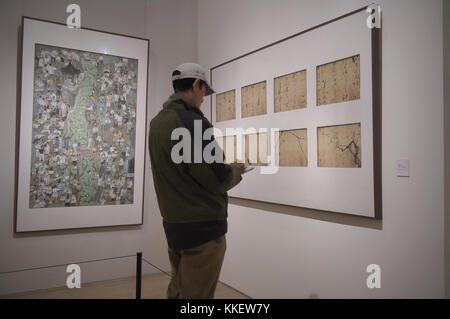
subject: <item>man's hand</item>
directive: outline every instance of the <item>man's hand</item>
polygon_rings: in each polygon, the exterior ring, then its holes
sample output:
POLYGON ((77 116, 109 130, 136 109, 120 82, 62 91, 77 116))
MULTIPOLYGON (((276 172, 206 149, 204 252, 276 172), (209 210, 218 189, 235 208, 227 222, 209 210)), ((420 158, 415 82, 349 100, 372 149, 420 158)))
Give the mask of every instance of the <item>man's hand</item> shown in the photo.
POLYGON ((245 172, 246 166, 244 163, 240 163, 234 162, 236 163, 231 163, 230 166, 237 168, 238 168, 239 171, 241 175, 245 172))

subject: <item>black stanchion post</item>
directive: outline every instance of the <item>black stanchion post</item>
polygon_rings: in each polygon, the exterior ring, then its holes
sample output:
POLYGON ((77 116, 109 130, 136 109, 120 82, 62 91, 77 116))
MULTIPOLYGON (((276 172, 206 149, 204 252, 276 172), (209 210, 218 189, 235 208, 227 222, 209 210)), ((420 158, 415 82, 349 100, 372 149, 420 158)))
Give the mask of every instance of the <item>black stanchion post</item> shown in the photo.
POLYGON ((137 252, 137 259, 136 278, 136 299, 141 299, 141 289, 142 271, 142 252, 137 252))

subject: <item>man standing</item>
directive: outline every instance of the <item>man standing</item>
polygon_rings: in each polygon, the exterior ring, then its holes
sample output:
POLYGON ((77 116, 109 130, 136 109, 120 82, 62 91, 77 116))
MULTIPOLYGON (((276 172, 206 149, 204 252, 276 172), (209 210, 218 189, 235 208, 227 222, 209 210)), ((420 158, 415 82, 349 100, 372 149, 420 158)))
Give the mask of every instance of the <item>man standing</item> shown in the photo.
MULTIPOLYGON (((172 133, 176 128, 186 128, 190 133, 190 140, 194 141, 194 127, 201 123, 202 133, 213 126, 204 116, 200 109, 204 96, 214 93, 207 80, 204 69, 196 63, 185 63, 178 66, 171 76, 175 93, 164 103, 163 108, 150 122, 149 146, 154 185, 168 243, 170 260, 172 271, 172 278, 167 291, 167 298, 213 298, 223 261, 226 248, 227 216, 227 208, 228 202, 227 191, 239 183, 242 179, 241 175, 245 170, 245 165, 241 163, 226 164, 213 162, 208 164, 203 160, 199 163, 192 160, 176 163, 171 159, 172 147, 180 142, 171 139, 172 133)), ((203 155, 203 149, 211 141, 203 141, 201 146, 192 143, 191 154, 194 154, 196 147, 203 155)))

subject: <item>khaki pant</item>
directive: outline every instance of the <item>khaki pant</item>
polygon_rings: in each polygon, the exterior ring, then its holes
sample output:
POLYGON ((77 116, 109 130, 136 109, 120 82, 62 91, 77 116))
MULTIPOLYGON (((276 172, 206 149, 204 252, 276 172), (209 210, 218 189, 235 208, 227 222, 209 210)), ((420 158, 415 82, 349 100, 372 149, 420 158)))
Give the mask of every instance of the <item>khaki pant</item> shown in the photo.
POLYGON ((184 299, 213 299, 224 258, 226 247, 226 240, 225 235, 196 247, 179 251, 175 251, 169 248, 169 255, 172 271, 172 278, 167 291, 167 296, 170 300, 179 298, 184 299))

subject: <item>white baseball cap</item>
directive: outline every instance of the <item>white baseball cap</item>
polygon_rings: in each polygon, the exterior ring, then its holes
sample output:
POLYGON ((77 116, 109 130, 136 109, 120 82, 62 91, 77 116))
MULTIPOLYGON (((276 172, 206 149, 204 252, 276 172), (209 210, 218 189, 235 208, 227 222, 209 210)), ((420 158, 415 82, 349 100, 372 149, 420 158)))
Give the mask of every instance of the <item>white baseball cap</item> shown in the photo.
POLYGON ((207 81, 205 70, 199 65, 195 63, 183 63, 176 67, 174 71, 175 75, 172 76, 172 81, 173 81, 186 78, 197 78, 202 80, 206 83, 207 87, 206 91, 205 96, 215 93, 215 92, 211 87, 208 80, 207 81))

